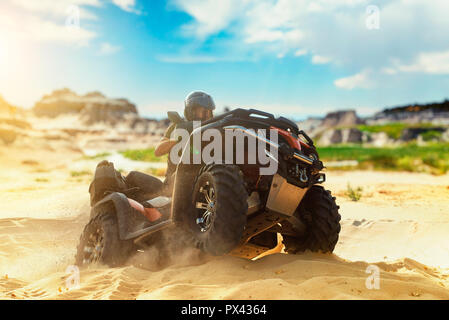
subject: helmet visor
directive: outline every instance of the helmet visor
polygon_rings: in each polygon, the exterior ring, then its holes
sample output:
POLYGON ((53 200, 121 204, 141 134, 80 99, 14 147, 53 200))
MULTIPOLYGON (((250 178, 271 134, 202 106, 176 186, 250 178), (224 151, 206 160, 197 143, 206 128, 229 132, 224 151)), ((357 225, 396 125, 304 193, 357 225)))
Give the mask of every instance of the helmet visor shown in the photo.
POLYGON ((198 121, 205 121, 213 117, 213 112, 212 110, 201 107, 194 107, 192 111, 193 120, 198 121))

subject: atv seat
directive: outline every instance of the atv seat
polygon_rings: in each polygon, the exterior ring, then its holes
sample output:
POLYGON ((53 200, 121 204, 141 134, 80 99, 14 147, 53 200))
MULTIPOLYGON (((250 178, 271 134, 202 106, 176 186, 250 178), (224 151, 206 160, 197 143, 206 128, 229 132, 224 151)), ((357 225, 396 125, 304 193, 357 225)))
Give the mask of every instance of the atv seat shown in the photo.
POLYGON ((163 182, 159 179, 150 175, 140 172, 136 171, 132 171, 125 177, 126 184, 129 188, 138 187, 140 192, 141 197, 145 197, 145 199, 151 198, 157 195, 161 192, 163 186, 163 182))

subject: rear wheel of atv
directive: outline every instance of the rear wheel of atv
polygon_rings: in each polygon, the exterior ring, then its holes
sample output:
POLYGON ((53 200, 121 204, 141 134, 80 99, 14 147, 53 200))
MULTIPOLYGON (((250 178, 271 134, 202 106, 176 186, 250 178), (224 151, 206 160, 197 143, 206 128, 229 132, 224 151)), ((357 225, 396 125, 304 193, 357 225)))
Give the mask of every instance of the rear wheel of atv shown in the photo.
POLYGON ((299 253, 308 250, 315 252, 322 252, 324 253, 333 251, 338 241, 339 233, 341 229, 340 222, 341 217, 338 211, 338 206, 336 205, 335 198, 331 196, 330 192, 319 186, 312 186, 307 192, 295 213, 293 219, 298 223, 292 223, 293 227, 293 231, 298 230, 297 236, 287 235, 283 235, 283 242, 285 246, 285 251, 289 253, 299 253), (299 226, 296 230, 295 225, 299 226))
POLYGON ((116 267, 124 264, 132 252, 134 247, 132 241, 126 241, 120 240, 118 230, 117 220, 115 214, 101 214, 90 221, 86 226, 80 238, 80 242, 77 249, 76 260, 76 264, 79 266, 83 266, 95 263, 102 263, 112 267, 116 267))
POLYGON ((207 253, 214 255, 222 255, 227 253, 237 246, 242 236, 246 223, 246 215, 248 207, 247 202, 247 192, 244 186, 244 181, 238 166, 232 165, 213 165, 206 165, 200 172, 194 186, 193 195, 193 207, 188 218, 188 225, 195 239, 196 246, 207 253))

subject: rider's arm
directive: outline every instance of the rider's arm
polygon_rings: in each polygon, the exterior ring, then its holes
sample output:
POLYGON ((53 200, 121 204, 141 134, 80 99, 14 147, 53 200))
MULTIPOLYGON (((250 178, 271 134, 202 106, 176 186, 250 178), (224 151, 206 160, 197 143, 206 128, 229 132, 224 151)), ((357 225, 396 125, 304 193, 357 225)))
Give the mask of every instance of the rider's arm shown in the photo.
POLYGON ((171 148, 178 142, 174 140, 170 140, 169 138, 165 137, 164 136, 156 147, 154 152, 155 156, 159 157, 166 154, 170 152, 171 148))
POLYGON ((155 151, 155 156, 159 157, 166 154, 170 152, 171 148, 178 142, 170 139, 171 134, 174 130, 176 126, 176 124, 171 124, 167 129, 158 145, 156 146, 155 151))

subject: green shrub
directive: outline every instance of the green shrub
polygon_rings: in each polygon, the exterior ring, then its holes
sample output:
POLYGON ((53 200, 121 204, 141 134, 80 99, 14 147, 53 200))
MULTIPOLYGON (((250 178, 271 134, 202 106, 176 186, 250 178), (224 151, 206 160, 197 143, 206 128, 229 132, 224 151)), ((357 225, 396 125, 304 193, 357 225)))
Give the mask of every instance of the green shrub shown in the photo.
POLYGON ((71 171, 70 173, 72 178, 73 177, 77 177, 87 175, 91 175, 93 174, 89 171, 71 171))
MULTIPOLYGON (((399 139, 401 135, 403 130, 409 128, 431 128, 436 126, 434 124, 428 123, 413 124, 401 123, 396 123, 392 122, 394 123, 390 123, 378 125, 358 125, 357 128, 361 131, 373 133, 384 132, 388 135, 388 137, 395 140, 399 139)), ((432 132, 437 132, 436 130, 432 132)))
POLYGON ((111 155, 111 153, 107 152, 102 152, 104 153, 99 153, 95 155, 91 156, 84 156, 83 159, 88 160, 93 160, 98 159, 105 158, 111 155))
POLYGON ((369 132, 372 133, 385 132, 388 136, 390 138, 395 139, 399 139, 400 136, 402 132, 406 127, 407 129, 407 125, 403 123, 388 123, 390 124, 376 125, 359 125, 357 128, 361 131, 369 132))
POLYGON ((154 152, 155 148, 149 148, 147 149, 142 149, 128 150, 120 152, 123 156, 132 160, 138 161, 155 162, 166 162, 168 158, 167 155, 160 157, 155 156, 154 152))
POLYGON ((443 174, 449 171, 449 143, 430 143, 424 146, 418 146, 415 142, 397 147, 384 147, 380 148, 372 147, 365 147, 358 145, 346 145, 323 147, 318 147, 318 151, 320 158, 326 166, 326 161, 357 160, 359 164, 353 168, 363 169, 400 170, 405 171, 426 171, 437 174, 443 174))
POLYGON ((425 141, 440 140, 442 136, 442 132, 434 130, 430 130, 430 131, 425 132, 421 134, 421 136, 423 139, 425 141))
POLYGON ((348 183, 347 185, 347 189, 345 193, 345 195, 353 201, 359 201, 362 196, 363 187, 357 187, 356 189, 352 188, 350 184, 348 183))

